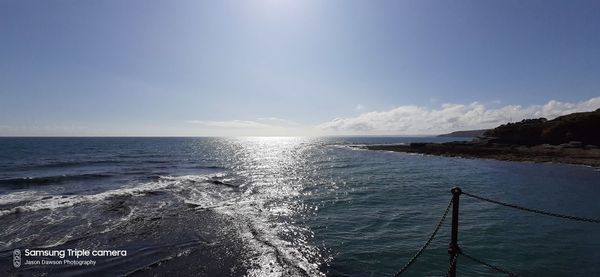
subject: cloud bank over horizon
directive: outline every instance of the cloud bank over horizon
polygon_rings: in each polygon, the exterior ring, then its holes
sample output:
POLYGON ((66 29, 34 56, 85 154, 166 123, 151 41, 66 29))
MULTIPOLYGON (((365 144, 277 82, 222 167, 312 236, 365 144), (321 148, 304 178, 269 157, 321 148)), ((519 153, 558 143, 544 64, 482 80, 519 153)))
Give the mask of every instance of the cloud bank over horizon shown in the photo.
POLYGON ((493 128, 506 123, 520 121, 524 119, 545 117, 550 120, 562 115, 578 112, 592 111, 600 108, 600 97, 595 97, 585 101, 575 102, 564 102, 553 100, 541 105, 508 105, 502 106, 496 101, 485 103, 475 102, 468 104, 443 104, 437 107, 410 105, 399 106, 386 111, 363 112, 353 117, 338 118, 317 124, 312 124, 275 117, 259 117, 252 119, 214 120, 191 120, 175 122, 168 128, 159 124, 149 125, 133 125, 118 129, 110 124, 93 124, 75 123, 68 125, 53 123, 45 123, 13 125, 0 124, 0 136, 308 136, 337 135, 435 135, 454 131, 493 128))
POLYGON ((477 102, 469 104, 443 104, 440 108, 436 109, 412 105, 400 106, 387 111, 376 111, 364 113, 354 117, 338 118, 319 124, 317 128, 329 134, 360 135, 431 135, 463 130, 493 128, 506 123, 520 121, 524 119, 544 117, 548 119, 552 119, 562 115, 578 112, 592 111, 600 108, 600 97, 595 97, 585 101, 573 103, 551 100, 545 104, 525 106, 517 105, 509 105, 501 107, 491 107, 496 105, 488 105, 477 102))
POLYGON ((196 125, 206 133, 211 133, 219 136, 223 135, 228 136, 279 136, 283 135, 288 136, 307 136, 319 135, 319 130, 313 127, 301 125, 301 124, 288 120, 275 117, 261 117, 254 120, 237 120, 212 121, 198 120, 188 120, 187 123, 196 125))

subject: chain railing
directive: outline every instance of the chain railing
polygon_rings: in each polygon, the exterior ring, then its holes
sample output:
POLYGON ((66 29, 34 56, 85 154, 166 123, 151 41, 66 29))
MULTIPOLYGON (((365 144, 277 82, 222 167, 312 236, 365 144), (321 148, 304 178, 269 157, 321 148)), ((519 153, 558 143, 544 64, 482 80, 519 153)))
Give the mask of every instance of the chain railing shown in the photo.
POLYGON ((496 271, 507 274, 509 276, 518 276, 517 274, 510 271, 506 269, 502 268, 498 266, 493 265, 482 260, 472 256, 468 254, 461 251, 460 255, 464 256, 465 257, 474 262, 478 263, 496 271))
POLYGON ((402 268, 392 276, 396 277, 399 276, 408 269, 408 267, 412 265, 416 260, 417 258, 421 256, 424 251, 430 244, 434 239, 441 227, 445 219, 446 218, 450 208, 452 205, 452 199, 448 204, 445 210, 445 211, 439 221, 434 230, 430 235, 428 239, 424 244, 402 268))
POLYGON ((451 240, 448 250, 450 257, 450 262, 445 277, 455 277, 458 257, 462 256, 472 261, 487 267, 498 272, 506 274, 509 276, 517 276, 519 275, 499 266, 491 264, 462 251, 458 244, 458 227, 459 203, 460 195, 463 194, 471 198, 495 204, 520 210, 553 217, 591 223, 600 223, 600 219, 588 218, 561 214, 537 209, 529 208, 472 194, 473 193, 463 192, 460 188, 456 187, 451 190, 453 197, 446 208, 436 227, 425 243, 416 253, 398 272, 393 275, 395 277, 399 276, 403 273, 422 255, 424 251, 432 242, 440 229, 448 214, 451 206, 453 207, 452 221, 451 240))
POLYGON ((459 254, 460 253, 456 253, 452 255, 448 269, 445 275, 445 277, 449 277, 453 270, 456 266, 457 261, 459 254))
POLYGON ((560 218, 568 219, 585 222, 596 223, 600 223, 600 219, 594 219, 575 216, 560 214, 541 210, 529 208, 496 200, 491 199, 480 196, 465 192, 462 192, 464 195, 480 200, 512 208, 524 211, 555 217, 560 218))

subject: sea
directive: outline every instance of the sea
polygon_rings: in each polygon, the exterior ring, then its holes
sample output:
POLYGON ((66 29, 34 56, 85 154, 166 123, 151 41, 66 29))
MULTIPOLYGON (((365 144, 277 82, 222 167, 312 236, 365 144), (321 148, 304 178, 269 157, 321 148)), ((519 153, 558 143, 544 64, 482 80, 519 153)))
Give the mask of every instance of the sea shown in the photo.
MULTIPOLYGON (((440 220, 452 197, 450 190, 458 186, 465 192, 535 209, 590 218, 600 218, 600 170, 591 167, 546 163, 517 162, 447 157, 365 150, 355 146, 374 144, 401 144, 413 142, 445 142, 457 138, 419 137, 330 137, 144 138, 125 137, 121 138, 0 138, 0 276, 86 275, 135 276, 391 276, 406 264, 425 243, 440 220), (94 260, 94 265, 53 264, 21 265, 17 268, 13 263, 15 249, 21 250, 21 260, 43 258, 26 256, 24 250, 117 250, 126 255, 85 257, 78 260, 94 260)), ((501 206, 462 195, 459 202, 458 243, 464 253, 522 276, 600 276, 600 224, 547 216, 501 206)), ((402 276, 444 276, 449 269, 450 213, 434 239, 402 276)), ((459 276, 500 276, 504 274, 459 255, 456 269, 459 276)), ((61 258, 44 256, 47 261, 61 258)))

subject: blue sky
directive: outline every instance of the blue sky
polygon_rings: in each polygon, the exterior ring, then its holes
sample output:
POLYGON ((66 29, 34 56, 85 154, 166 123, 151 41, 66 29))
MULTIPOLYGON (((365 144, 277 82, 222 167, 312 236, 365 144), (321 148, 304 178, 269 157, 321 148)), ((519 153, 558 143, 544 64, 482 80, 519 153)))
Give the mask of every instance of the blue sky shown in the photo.
POLYGON ((0 2, 0 135, 223 135, 424 134, 464 128, 492 127, 496 124, 531 116, 555 116, 569 112, 600 108, 600 1, 303 1, 281 0, 227 1, 88 1, 63 0, 49 1, 6 0, 0 2), (427 119, 416 125, 414 118, 427 119))

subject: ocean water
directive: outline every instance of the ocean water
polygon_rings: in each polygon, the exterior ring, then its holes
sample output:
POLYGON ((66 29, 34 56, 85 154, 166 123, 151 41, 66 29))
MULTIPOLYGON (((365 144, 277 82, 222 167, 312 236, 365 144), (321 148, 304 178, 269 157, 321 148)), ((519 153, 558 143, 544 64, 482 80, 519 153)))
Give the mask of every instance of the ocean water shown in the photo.
MULTIPOLYGON (((389 276, 402 267, 428 238, 451 198, 450 190, 454 185, 472 193, 534 208, 587 217, 600 217, 600 171, 590 167, 441 157, 354 149, 348 145, 450 140, 431 137, 328 137, 324 138, 0 138, 0 275, 40 275, 44 272, 72 276, 82 274, 232 276, 389 276), (99 257, 96 266, 23 266, 16 270, 12 264, 12 250, 17 249, 118 249, 127 251, 127 257, 99 257)), ((525 276, 600 276, 600 224, 584 223, 532 214, 478 201, 462 196, 460 208, 459 243, 465 252, 525 276)), ((448 268, 449 217, 433 243, 407 272, 405 276, 443 276, 448 268)), ((459 276, 493 276, 499 274, 460 257, 458 261, 459 276)))

